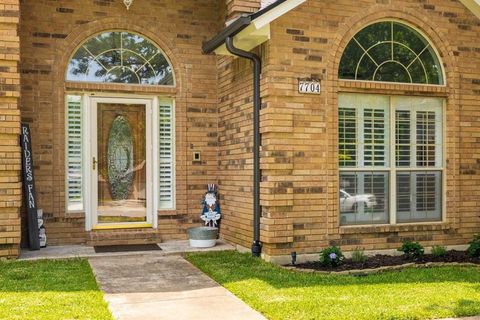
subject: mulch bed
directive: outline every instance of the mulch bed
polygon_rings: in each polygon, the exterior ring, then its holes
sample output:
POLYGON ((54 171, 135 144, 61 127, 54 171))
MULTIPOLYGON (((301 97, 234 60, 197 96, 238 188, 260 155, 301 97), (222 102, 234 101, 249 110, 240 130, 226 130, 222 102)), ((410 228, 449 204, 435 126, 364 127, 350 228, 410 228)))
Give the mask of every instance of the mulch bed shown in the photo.
POLYGON ((294 265, 288 265, 288 267, 294 267, 300 269, 306 269, 324 271, 331 271, 335 272, 353 270, 374 269, 389 266, 396 266, 410 263, 414 263, 420 265, 432 262, 437 262, 450 263, 454 262, 459 263, 469 263, 480 264, 480 257, 470 257, 467 252, 451 250, 443 257, 435 257, 429 254, 427 254, 420 258, 414 259, 408 259, 402 256, 381 255, 369 256, 365 262, 354 262, 350 259, 344 259, 341 265, 334 268, 322 266, 319 261, 298 264, 294 265))

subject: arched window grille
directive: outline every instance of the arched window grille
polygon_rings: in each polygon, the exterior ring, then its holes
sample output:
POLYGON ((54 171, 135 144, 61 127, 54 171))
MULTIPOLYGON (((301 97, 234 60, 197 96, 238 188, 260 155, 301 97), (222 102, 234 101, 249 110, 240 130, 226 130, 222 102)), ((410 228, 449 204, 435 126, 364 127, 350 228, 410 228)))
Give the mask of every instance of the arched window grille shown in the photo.
POLYGON ((339 79, 386 82, 444 85, 442 68, 436 53, 429 42, 418 32, 405 24, 393 21, 384 21, 369 25, 356 34, 349 42, 342 56, 339 69, 339 79))
POLYGON ((69 62, 66 79, 68 81, 136 84, 151 85, 174 85, 174 79, 172 67, 163 53, 152 41, 140 35, 123 31, 107 31, 99 34, 85 41, 76 51, 69 62))

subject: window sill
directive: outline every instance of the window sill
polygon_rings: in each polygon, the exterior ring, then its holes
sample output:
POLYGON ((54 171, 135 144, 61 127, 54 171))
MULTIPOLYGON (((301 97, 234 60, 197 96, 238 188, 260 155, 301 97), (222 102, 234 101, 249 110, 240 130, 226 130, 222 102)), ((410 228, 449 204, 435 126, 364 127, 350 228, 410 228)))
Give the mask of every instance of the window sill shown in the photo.
POLYGON ((390 225, 382 225, 348 226, 339 226, 339 234, 358 234, 377 233, 400 232, 423 231, 436 231, 452 229, 453 225, 447 222, 432 222, 428 223, 418 223, 390 225))

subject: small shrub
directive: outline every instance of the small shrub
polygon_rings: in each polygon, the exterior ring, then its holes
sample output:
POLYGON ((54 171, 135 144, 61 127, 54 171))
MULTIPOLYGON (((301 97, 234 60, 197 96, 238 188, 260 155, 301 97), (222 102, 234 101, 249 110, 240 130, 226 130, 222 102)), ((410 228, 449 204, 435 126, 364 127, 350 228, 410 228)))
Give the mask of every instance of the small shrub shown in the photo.
POLYGON ((340 248, 333 246, 334 247, 329 247, 325 249, 320 252, 320 262, 323 266, 330 267, 336 267, 341 264, 344 258, 344 256, 340 249, 340 248))
POLYGON ((398 250, 398 251, 403 252, 405 257, 410 259, 411 258, 418 258, 424 255, 424 250, 423 246, 419 244, 419 242, 404 241, 402 245, 398 250))
POLYGON ((352 258, 351 258, 353 262, 360 263, 364 263, 368 258, 365 254, 363 249, 357 248, 356 249, 352 251, 352 258))
POLYGON ((480 257, 480 234, 476 234, 471 242, 469 242, 468 252, 470 256, 475 257, 480 257))
POLYGON ((431 252, 432 256, 437 257, 444 257, 447 253, 447 248, 444 246, 440 246, 434 245, 436 246, 432 246, 431 252))

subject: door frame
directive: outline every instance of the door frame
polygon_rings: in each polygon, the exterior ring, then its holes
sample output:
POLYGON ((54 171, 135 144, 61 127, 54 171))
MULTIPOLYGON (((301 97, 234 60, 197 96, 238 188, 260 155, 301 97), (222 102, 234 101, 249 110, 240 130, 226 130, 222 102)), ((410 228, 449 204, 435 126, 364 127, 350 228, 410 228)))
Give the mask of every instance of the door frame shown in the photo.
POLYGON ((158 146, 158 96, 150 97, 129 95, 125 96, 97 95, 83 95, 83 104, 85 107, 83 115, 83 123, 85 123, 84 146, 85 145, 83 158, 85 183, 86 188, 85 197, 85 206, 86 230, 107 229, 140 228, 157 228, 158 224, 158 216, 156 213, 158 209, 158 195, 159 185, 158 172, 159 151, 158 146), (97 107, 99 103, 132 104, 145 105, 146 127, 146 188, 146 222, 118 223, 98 224, 97 206, 98 204, 98 181, 97 170, 93 170, 92 160, 94 156, 98 159, 97 154, 97 107))

